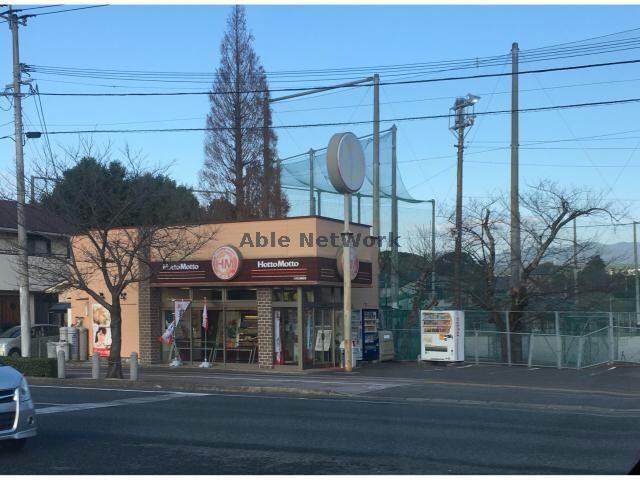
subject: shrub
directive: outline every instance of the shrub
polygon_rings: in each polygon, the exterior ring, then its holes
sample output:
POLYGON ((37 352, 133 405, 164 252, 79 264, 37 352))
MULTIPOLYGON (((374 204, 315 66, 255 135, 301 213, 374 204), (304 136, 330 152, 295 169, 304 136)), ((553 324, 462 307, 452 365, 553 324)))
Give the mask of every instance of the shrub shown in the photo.
POLYGON ((0 361, 7 365, 12 367, 24 375, 30 377, 57 377, 57 360, 46 358, 0 357, 0 361))

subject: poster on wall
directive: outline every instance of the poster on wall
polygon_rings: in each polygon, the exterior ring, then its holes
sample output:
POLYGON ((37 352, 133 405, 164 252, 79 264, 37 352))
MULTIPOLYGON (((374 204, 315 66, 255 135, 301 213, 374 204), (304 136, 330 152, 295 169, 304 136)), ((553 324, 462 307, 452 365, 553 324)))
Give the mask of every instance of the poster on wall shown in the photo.
POLYGON ((240 334, 240 317, 236 318, 228 318, 227 323, 227 331, 226 348, 238 348, 239 344, 240 334))
POLYGON ((92 308, 92 325, 93 351, 98 352, 101 357, 105 357, 109 356, 111 344, 111 320, 109 311, 101 305, 95 303, 92 308))
POLYGON ((274 341, 275 363, 279 365, 284 363, 283 361, 281 339, 280 328, 281 310, 274 310, 274 341))

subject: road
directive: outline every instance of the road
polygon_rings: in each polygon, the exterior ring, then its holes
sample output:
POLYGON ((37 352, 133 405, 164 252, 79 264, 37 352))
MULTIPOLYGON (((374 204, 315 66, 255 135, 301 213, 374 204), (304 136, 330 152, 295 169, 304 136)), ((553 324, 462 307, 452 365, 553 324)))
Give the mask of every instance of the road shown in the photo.
POLYGON ((549 389, 542 392, 443 384, 401 386, 355 396, 317 397, 167 391, 40 385, 31 387, 38 411, 39 433, 22 452, 12 453, 0 448, 0 462, 4 474, 445 474, 626 474, 640 457, 640 412, 636 395, 598 393, 589 395, 590 402, 580 402, 581 393, 549 389))

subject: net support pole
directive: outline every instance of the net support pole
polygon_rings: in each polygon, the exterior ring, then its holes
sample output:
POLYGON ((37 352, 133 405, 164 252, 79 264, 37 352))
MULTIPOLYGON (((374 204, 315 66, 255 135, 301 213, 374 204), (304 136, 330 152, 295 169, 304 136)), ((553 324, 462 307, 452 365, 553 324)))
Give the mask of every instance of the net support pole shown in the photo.
POLYGON ((309 194, 310 206, 309 213, 310 217, 315 215, 315 210, 314 187, 314 158, 315 152, 312 148, 309 151, 309 194))
POLYGON ((394 124, 391 129, 392 148, 391 155, 391 230, 390 234, 391 254, 391 294, 392 308, 398 308, 399 294, 399 269, 398 248, 396 239, 398 235, 398 211, 397 188, 396 180, 397 162, 396 150, 397 132, 397 128, 394 124))
POLYGON ((360 223, 361 223, 361 194, 359 193, 356 194, 357 198, 357 222, 360 223))
POLYGON ((317 215, 320 216, 322 215, 321 208, 321 191, 319 188, 317 191, 317 215))

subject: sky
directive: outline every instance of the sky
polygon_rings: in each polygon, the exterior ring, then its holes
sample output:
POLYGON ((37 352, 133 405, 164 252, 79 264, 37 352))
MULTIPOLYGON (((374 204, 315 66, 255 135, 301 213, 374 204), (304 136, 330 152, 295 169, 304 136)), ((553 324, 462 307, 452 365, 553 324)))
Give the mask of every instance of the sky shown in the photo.
MULTIPOLYGON (((371 67, 370 75, 380 66, 465 59, 508 54, 514 41, 524 51, 640 28, 640 6, 497 6, 363 6, 247 5, 247 21, 255 38, 254 47, 267 72, 338 68, 371 67)), ((118 5, 36 17, 20 28, 21 61, 28 65, 142 71, 213 72, 219 63, 219 48, 231 7, 224 5, 171 6, 134 6, 118 5)), ((620 221, 636 220, 640 197, 636 187, 640 164, 640 126, 636 126, 638 103, 520 114, 520 160, 521 190, 541 179, 598 191, 627 213, 620 221), (609 137, 579 139, 612 133, 609 137), (522 145, 532 141, 558 142, 522 145)), ((41 95, 42 107, 49 131, 108 129, 203 127, 209 107, 207 96, 151 97, 58 97, 41 95)), ((446 118, 397 122, 399 175, 413 198, 436 199, 441 230, 455 202, 456 169, 455 141, 446 118)), ((639 97, 640 63, 578 70, 520 75, 520 109, 639 97)), ((472 93, 481 95, 475 112, 510 109, 510 77, 505 77, 381 86, 381 120, 447 114, 456 97, 472 93)), ((509 190, 510 115, 479 116, 466 137, 463 195, 467 201, 509 190)), ((203 132, 98 134, 89 136, 96 145, 113 144, 113 158, 121 158, 125 145, 141 153, 149 166, 163 165, 178 182, 195 187, 203 159, 203 132)), ((272 105, 275 125, 360 121, 372 119, 372 88, 359 87, 272 105)), ((206 91, 212 83, 163 83, 31 74, 41 93, 206 91)), ((332 134, 346 129, 363 136, 372 132, 371 124, 348 127, 327 127, 278 130, 278 152, 281 159, 325 146, 332 134)), ((623 51, 521 64, 523 70, 640 59, 640 47, 632 44, 623 51)), ((410 239, 416 226, 430 223, 430 204, 400 206, 400 232, 410 239)), ((0 76, 7 85, 11 82, 11 37, 6 23, 0 29, 0 76)), ((511 67, 506 63, 491 67, 411 76, 419 79, 509 72, 511 67)), ((0 139, 0 171, 9 177, 14 174, 15 146, 11 138, 0 139)), ((0 137, 13 134, 13 114, 6 98, 0 98, 0 137)), ((34 97, 24 100, 25 130, 41 130, 34 97)), ((49 136, 55 156, 78 144, 78 134, 49 136)), ((24 153, 28 175, 45 144, 43 140, 27 140, 24 153)), ((596 230, 603 242, 630 241, 631 228, 596 230)), ((271 88, 304 87, 316 84, 303 75, 285 84, 272 76, 271 88)), ((323 198, 323 214, 340 216, 342 210, 340 197, 323 198)), ((307 195, 290 191, 294 214, 305 214, 308 208, 307 195)), ((640 30, 604 37, 599 41, 616 41, 640 37, 640 30)), ((389 225, 388 203, 384 202, 382 231, 389 225)), ((370 222, 370 206, 365 205, 361 221, 370 222)), ((584 220, 581 232, 595 233, 584 220)), ((381 74, 382 83, 398 79, 381 74)), ((393 122, 382 122, 381 129, 389 128, 393 122)), ((334 83, 329 75, 320 84, 334 83)))

